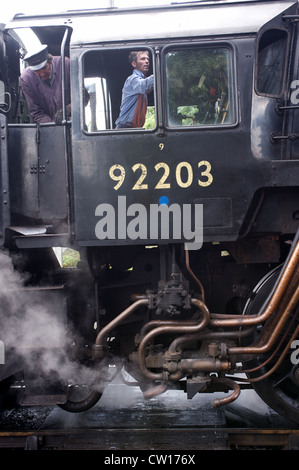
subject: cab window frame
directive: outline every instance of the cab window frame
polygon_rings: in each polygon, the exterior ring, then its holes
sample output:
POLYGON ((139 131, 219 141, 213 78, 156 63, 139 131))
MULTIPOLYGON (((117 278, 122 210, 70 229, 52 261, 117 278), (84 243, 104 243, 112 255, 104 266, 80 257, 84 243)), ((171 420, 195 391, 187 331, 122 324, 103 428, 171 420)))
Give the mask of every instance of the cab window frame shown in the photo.
MULTIPOLYGON (((139 44, 135 45, 127 44, 125 46, 113 45, 98 46, 91 48, 85 50, 80 57, 79 63, 81 90, 82 88, 81 100, 81 128, 83 133, 88 136, 97 135, 128 133, 132 132, 137 133, 144 132, 148 133, 155 132, 157 128, 157 103, 156 88, 155 83, 152 94, 152 98, 154 110, 154 118, 155 120, 154 127, 148 129, 144 128, 131 128, 117 129, 115 126, 115 122, 119 114, 112 115, 112 128, 100 128, 93 130, 87 130, 86 121, 85 98, 86 99, 84 82, 87 77, 88 79, 88 73, 86 73, 86 66, 87 56, 90 54, 98 54, 100 60, 109 54, 120 55, 126 65, 125 73, 124 73, 117 92, 119 96, 117 108, 120 112, 122 91, 126 78, 130 76, 133 71, 131 64, 129 64, 128 57, 130 52, 136 50, 145 50, 149 52, 150 56, 150 71, 148 77, 152 72, 156 77, 156 69, 154 48, 149 45, 139 44)), ((106 76, 112 76, 112 72, 106 76)), ((149 104, 148 109, 152 106, 149 104)), ((111 94, 113 91, 109 95, 111 100, 111 94)))
MULTIPOLYGON (((288 29, 272 26, 271 28, 263 29, 260 33, 257 39, 256 49, 255 72, 254 86, 256 94, 260 96, 279 99, 282 98, 285 91, 285 82, 287 71, 287 67, 290 43, 290 37, 288 29), (262 52, 264 52, 264 62, 263 67, 265 70, 266 64, 265 65, 266 56, 265 51, 267 47, 270 52, 270 46, 278 43, 278 41, 270 41, 270 35, 274 35, 275 32, 286 37, 279 39, 285 41, 284 49, 284 53, 276 54, 283 58, 280 69, 279 86, 279 90, 276 92, 271 92, 269 87, 267 91, 264 84, 264 89, 262 89, 260 84, 261 76, 261 64, 262 52), (266 38, 267 34, 269 36, 267 45, 266 38), (265 43, 262 48, 261 45, 263 40, 265 43)), ((278 82, 277 77, 273 74, 273 65, 270 74, 272 82, 278 82)), ((269 60, 269 53, 268 58, 269 60)))
MULTIPOLYGON (((207 129, 211 130, 216 129, 232 128, 237 126, 239 122, 237 82, 236 57, 236 50, 235 45, 230 41, 221 41, 213 42, 207 41, 203 42, 199 41, 198 42, 186 43, 174 43, 163 48, 162 52, 163 74, 163 80, 164 100, 163 100, 165 128, 169 131, 187 131, 194 130, 198 131, 207 129), (231 103, 229 106, 229 111, 231 114, 231 119, 227 122, 202 123, 187 125, 171 124, 170 120, 169 105, 169 86, 167 68, 167 56, 171 51, 198 50, 210 50, 215 50, 222 49, 227 51, 227 62, 228 84, 227 88, 229 96, 228 97, 231 103)), ((199 77, 199 84, 201 77, 199 77)))

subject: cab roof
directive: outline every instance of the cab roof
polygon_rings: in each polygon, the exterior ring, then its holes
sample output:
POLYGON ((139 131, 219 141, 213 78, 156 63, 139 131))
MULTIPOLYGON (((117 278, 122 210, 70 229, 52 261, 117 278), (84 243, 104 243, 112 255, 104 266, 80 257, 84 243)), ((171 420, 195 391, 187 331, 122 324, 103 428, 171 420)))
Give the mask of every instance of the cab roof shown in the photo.
POLYGON ((281 0, 266 1, 252 0, 235 1, 230 0, 208 2, 202 1, 149 7, 127 8, 114 8, 66 11, 58 14, 36 15, 16 15, 11 22, 6 25, 6 29, 13 29, 21 27, 32 27, 36 33, 40 28, 54 26, 68 27, 72 29, 71 46, 86 44, 113 42, 130 40, 137 41, 144 41, 152 39, 169 38, 187 38, 224 35, 245 34, 255 33, 265 24, 291 7, 297 5, 297 1, 281 0))

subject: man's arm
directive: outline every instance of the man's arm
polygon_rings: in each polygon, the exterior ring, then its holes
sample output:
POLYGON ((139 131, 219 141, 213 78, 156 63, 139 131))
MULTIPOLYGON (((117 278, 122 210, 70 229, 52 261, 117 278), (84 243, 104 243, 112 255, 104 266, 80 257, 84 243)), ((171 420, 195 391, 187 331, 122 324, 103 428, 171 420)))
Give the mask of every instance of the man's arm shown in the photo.
POLYGON ((146 78, 138 77, 140 76, 136 75, 132 77, 131 84, 132 90, 136 93, 143 94, 147 94, 152 91, 154 84, 154 76, 152 75, 146 78))

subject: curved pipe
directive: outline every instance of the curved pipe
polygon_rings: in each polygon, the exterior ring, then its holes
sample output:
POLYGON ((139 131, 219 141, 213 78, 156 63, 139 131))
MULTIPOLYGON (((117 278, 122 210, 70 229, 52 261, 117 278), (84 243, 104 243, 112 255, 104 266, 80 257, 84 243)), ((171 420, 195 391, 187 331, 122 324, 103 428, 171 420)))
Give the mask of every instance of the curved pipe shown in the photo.
POLYGON ((225 377, 223 378, 219 377, 221 378, 214 378, 213 381, 217 383, 221 383, 228 386, 228 387, 233 389, 233 393, 227 397, 220 399, 215 399, 212 403, 213 407, 217 407, 230 403, 238 398, 240 394, 240 387, 237 383, 230 379, 225 377))
MULTIPOLYGON (((239 381, 252 383, 261 381, 273 374, 276 371, 283 361, 290 348, 292 343, 299 333, 299 325, 298 325, 291 337, 285 348, 280 355, 280 356, 278 360, 272 368, 262 375, 254 378, 238 378, 239 381)), ((264 363, 260 366, 262 367, 267 363, 264 363)))
POLYGON ((291 299, 287 306, 284 310, 282 314, 277 323, 273 329, 269 338, 266 342, 264 342, 259 346, 234 347, 228 349, 229 354, 263 354, 269 351, 273 347, 281 332, 286 322, 294 308, 299 300, 299 285, 291 297, 291 299))
POLYGON ((290 339, 281 355, 280 356, 278 360, 275 364, 271 369, 261 376, 256 378, 250 379, 250 382, 257 382, 269 377, 272 373, 276 371, 283 361, 286 355, 290 348, 292 343, 299 333, 299 325, 298 325, 290 339))
POLYGON ((249 369, 242 369, 242 373, 248 374, 251 373, 255 372, 266 366, 269 362, 271 362, 274 357, 278 354, 289 335, 293 328, 296 320, 299 313, 299 308, 298 306, 298 311, 293 317, 282 337, 278 344, 273 351, 264 362, 261 363, 257 366, 253 368, 249 369))
POLYGON ((201 300, 197 299, 191 299, 191 304, 196 306, 202 311, 203 315, 203 319, 199 323, 191 325, 181 324, 180 325, 174 324, 160 326, 155 328, 148 333, 146 335, 141 341, 138 351, 139 366, 142 374, 151 380, 159 380, 163 381, 163 373, 157 373, 149 371, 146 366, 145 361, 145 357, 146 347, 149 341, 155 337, 162 334, 167 334, 186 333, 190 334, 199 332, 200 331, 207 326, 210 320, 210 315, 209 311, 207 307, 201 300))
POLYGON ((69 412, 76 413, 82 412, 87 410, 94 406, 99 400, 103 393, 96 390, 92 390, 88 396, 80 401, 74 401, 68 400, 63 404, 59 404, 58 406, 62 409, 69 412))
POLYGON ((150 399, 162 394, 162 393, 166 392, 168 387, 166 382, 162 382, 161 384, 157 385, 157 386, 145 391, 144 392, 143 394, 145 399, 150 399))
POLYGON ((138 300, 131 305, 109 323, 98 333, 94 346, 93 351, 94 355, 94 359, 101 359, 103 356, 103 351, 105 347, 105 341, 107 336, 110 331, 118 326, 124 320, 136 310, 142 306, 145 306, 149 304, 149 300, 143 298, 138 300))

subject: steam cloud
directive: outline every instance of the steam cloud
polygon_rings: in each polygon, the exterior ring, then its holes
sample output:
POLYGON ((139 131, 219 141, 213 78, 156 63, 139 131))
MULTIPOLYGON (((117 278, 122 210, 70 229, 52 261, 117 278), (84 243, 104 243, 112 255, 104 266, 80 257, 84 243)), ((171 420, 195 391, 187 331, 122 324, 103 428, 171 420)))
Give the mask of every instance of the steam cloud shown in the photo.
POLYGON ((33 288, 24 288, 25 276, 15 271, 11 259, 7 253, 0 251, 0 339, 5 344, 5 361, 10 361, 11 351, 21 359, 21 363, 25 363, 26 371, 42 384, 48 380, 57 379, 65 385, 69 382, 81 384, 91 384, 94 380, 95 372, 66 356, 66 351, 76 341, 76 337, 67 328, 65 315, 62 314, 61 302, 50 289, 41 291, 33 288))

